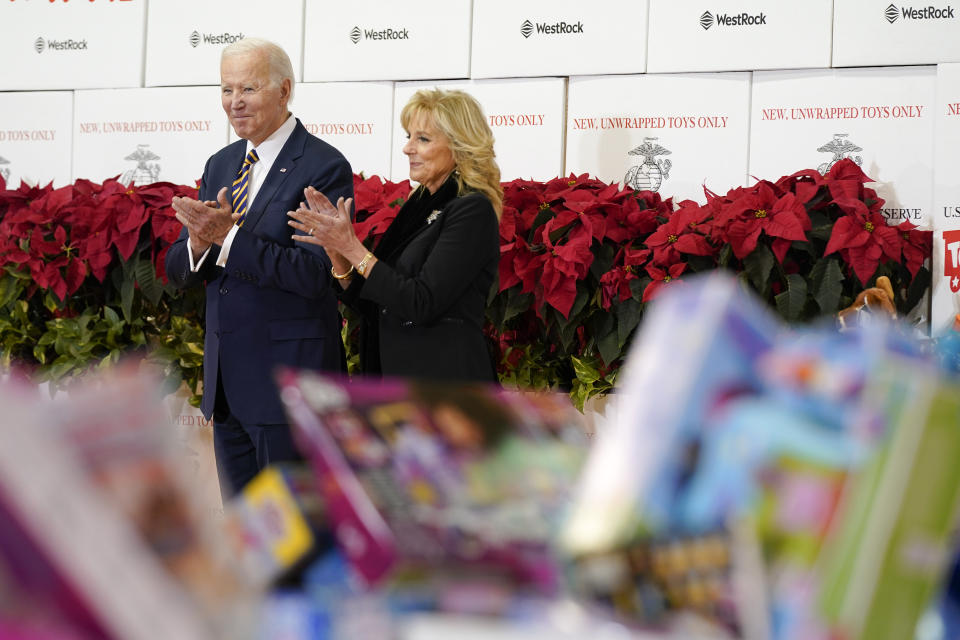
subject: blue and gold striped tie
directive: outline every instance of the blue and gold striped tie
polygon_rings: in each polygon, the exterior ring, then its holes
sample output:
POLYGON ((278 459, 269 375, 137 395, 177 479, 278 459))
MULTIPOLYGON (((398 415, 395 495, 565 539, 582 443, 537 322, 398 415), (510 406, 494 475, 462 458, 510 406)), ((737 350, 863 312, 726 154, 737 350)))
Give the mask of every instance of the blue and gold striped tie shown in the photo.
POLYGON ((246 216, 247 211, 250 174, 253 166, 259 159, 255 149, 251 149, 246 156, 237 178, 233 183, 232 194, 232 201, 233 213, 240 214, 237 225, 242 226, 246 216))

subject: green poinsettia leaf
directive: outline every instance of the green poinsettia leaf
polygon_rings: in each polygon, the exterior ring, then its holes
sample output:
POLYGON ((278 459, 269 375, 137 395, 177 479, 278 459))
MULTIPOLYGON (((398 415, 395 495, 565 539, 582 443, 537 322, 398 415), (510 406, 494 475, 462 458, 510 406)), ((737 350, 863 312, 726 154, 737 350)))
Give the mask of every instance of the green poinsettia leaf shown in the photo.
POLYGON ((183 342, 178 350, 181 355, 186 354, 193 354, 199 356, 203 356, 203 344, 200 342, 183 342))
POLYGON ((730 261, 733 257, 733 253, 732 248, 729 244, 724 244, 719 253, 718 258, 718 265, 722 267, 727 267, 730 261))
POLYGON ((570 359, 573 365, 576 379, 584 383, 593 383, 600 379, 600 375, 597 370, 583 360, 572 355, 570 359))
POLYGON ((530 309, 533 303, 533 293, 522 294, 517 288, 511 288, 508 293, 506 309, 503 321, 504 323, 530 309))
POLYGON ((153 306, 158 305, 163 294, 163 288, 160 281, 157 277, 155 268, 153 264, 150 260, 138 260, 135 266, 134 272, 136 277, 136 282, 139 286, 141 292, 153 306))
POLYGON ((587 319, 586 326, 586 334, 588 338, 587 348, 593 347, 598 348, 599 343, 605 340, 609 341, 606 348, 608 353, 610 349, 616 350, 616 318, 614 313, 606 312, 598 312, 593 314, 587 319), (608 338, 612 334, 614 338, 608 338), (612 347, 608 346, 612 343, 612 347))
POLYGON ((813 243, 806 241, 794 241, 791 245, 791 252, 803 253, 811 259, 815 259, 823 252, 816 249, 813 243))
POLYGON ((6 308, 9 303, 21 296, 25 288, 25 280, 8 274, 0 278, 0 308, 6 308))
POLYGON ((122 270, 122 278, 119 284, 120 296, 120 307, 124 318, 129 321, 132 317, 132 312, 135 290, 135 278, 133 269, 128 268, 126 261, 122 270))
POLYGON ((907 296, 902 309, 897 309, 901 313, 908 313, 915 308, 929 291, 931 283, 931 272, 925 267, 921 267, 909 285, 907 292, 907 296))
POLYGON ((629 285, 633 299, 638 302, 641 301, 645 290, 652 280, 645 272, 642 275, 630 281, 629 285))
POLYGON ((529 236, 527 237, 528 242, 533 242, 537 230, 544 224, 555 216, 551 209, 549 207, 540 209, 534 219, 533 223, 531 224, 529 236))
POLYGON ((49 291, 45 291, 43 298, 43 305, 48 312, 53 312, 60 308, 61 302, 57 297, 52 291, 48 290, 49 291))
POLYGON ((716 268, 717 265, 714 256, 702 256, 689 254, 691 255, 684 255, 688 265, 688 271, 685 273, 694 272, 700 272, 710 270, 716 268))
POLYGON ((19 271, 16 267, 11 265, 8 265, 3 268, 5 272, 12 277, 23 280, 30 282, 33 279, 29 270, 25 271, 19 271))
MULTIPOLYGON (((105 320, 110 324, 118 324, 120 321, 120 317, 113 308, 106 306, 103 309, 103 315, 105 320)), ((91 319, 88 315, 85 322, 87 322, 91 319)), ((85 316, 81 316, 82 319, 85 316)))
POLYGON ((599 337, 597 341, 597 348, 603 361, 606 365, 610 365, 622 356, 621 352, 618 332, 613 328, 599 337))
POLYGON ((574 405, 579 411, 583 412, 585 403, 591 394, 591 385, 581 383, 579 380, 575 380, 570 393, 571 400, 574 405))
MULTIPOLYGON (((820 241, 824 243, 828 242, 832 233, 834 223, 826 213, 822 211, 811 211, 809 214, 812 226, 811 230, 807 232, 807 237, 813 240, 820 241)), ((822 252, 823 245, 819 248, 822 252)))
POLYGON ((618 348, 622 351, 633 331, 639 324, 642 318, 643 308, 643 304, 633 298, 629 298, 616 307, 618 348))
POLYGON ((811 293, 818 306, 823 314, 833 314, 839 309, 839 305, 843 291, 844 276, 837 260, 832 258, 822 258, 814 266, 810 274, 811 293))
POLYGON ((572 320, 574 318, 565 318, 561 313, 550 307, 545 315, 547 319, 546 325, 554 327, 558 330, 562 349, 566 351, 570 351, 576 337, 576 330, 581 324, 572 320))
POLYGON ((569 314, 570 321, 575 322, 588 303, 590 299, 587 288, 582 286, 578 286, 577 293, 569 314))
POLYGON ((595 257, 589 268, 590 273, 598 280, 608 271, 612 268, 613 264, 618 248, 608 242, 604 242, 595 249, 595 257))
POLYGON ((769 285, 770 277, 772 271, 776 263, 776 259, 768 247, 762 243, 758 243, 755 249, 743 259, 745 270, 749 279, 756 291, 763 295, 765 294, 769 285))
MULTIPOLYGON (((505 323, 504 318, 506 310, 507 300, 509 292, 503 292, 505 293, 492 295, 487 303, 485 312, 487 321, 498 331, 502 331, 505 323)), ((349 344, 350 338, 350 323, 355 321, 348 319, 341 331, 341 336, 345 344, 349 344)), ((341 304, 341 313, 344 308, 341 304)))
POLYGON ((807 292, 807 284, 803 277, 797 274, 789 274, 787 277, 787 289, 775 297, 775 302, 778 310, 783 317, 789 321, 796 321, 800 319, 802 313, 806 302, 807 292))

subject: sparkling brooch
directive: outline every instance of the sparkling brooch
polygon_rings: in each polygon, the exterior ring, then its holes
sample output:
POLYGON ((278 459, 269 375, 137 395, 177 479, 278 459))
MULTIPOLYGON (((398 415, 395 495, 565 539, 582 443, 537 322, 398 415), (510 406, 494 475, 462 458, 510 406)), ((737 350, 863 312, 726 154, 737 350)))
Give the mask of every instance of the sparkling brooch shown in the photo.
POLYGON ((431 213, 430 213, 426 219, 426 224, 431 224, 440 216, 441 212, 440 210, 435 210, 431 213))

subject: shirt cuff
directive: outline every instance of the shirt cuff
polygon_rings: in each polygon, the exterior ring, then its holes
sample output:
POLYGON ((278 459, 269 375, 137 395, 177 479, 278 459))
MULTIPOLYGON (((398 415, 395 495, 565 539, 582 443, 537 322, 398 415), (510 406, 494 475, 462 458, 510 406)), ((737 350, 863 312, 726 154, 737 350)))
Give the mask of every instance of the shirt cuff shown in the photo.
POLYGON ((230 230, 225 238, 221 247, 219 255, 216 261, 216 266, 225 267, 229 254, 230 248, 239 228, 238 226, 234 225, 230 230))
POLYGON ((192 249, 189 245, 189 239, 188 241, 187 252, 189 260, 190 270, 192 272, 196 272, 200 269, 204 262, 206 258, 209 254, 212 247, 208 247, 208 248, 195 263, 192 249))

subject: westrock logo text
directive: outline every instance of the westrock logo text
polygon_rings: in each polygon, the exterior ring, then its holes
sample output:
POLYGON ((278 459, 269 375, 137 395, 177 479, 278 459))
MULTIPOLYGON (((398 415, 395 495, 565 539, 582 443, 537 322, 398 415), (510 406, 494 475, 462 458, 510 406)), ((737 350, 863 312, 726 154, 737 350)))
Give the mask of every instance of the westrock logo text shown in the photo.
POLYGON ((361 39, 374 40, 410 40, 409 32, 407 28, 402 28, 398 29, 388 28, 379 30, 367 29, 362 29, 356 26, 349 32, 349 38, 356 45, 361 39))
POLYGON ((892 24, 902 17, 905 20, 925 20, 954 19, 954 8, 949 5, 943 8, 939 8, 932 6, 918 8, 914 7, 898 7, 891 3, 884 9, 884 14, 888 22, 892 24))
POLYGON ((731 27, 767 25, 767 17, 765 13, 760 13, 756 15, 751 15, 745 12, 738 14, 729 14, 721 13, 713 14, 709 11, 705 11, 699 18, 699 24, 705 31, 715 25, 731 27))
POLYGON ((34 42, 33 47, 38 53, 42 53, 46 49, 50 49, 60 51, 76 51, 88 49, 88 44, 86 40, 75 40, 71 39, 61 40, 55 40, 45 39, 39 36, 34 42))
POLYGON ((195 48, 201 43, 212 45, 224 45, 231 44, 243 39, 245 37, 243 33, 230 34, 230 33, 213 34, 203 33, 196 30, 189 35, 189 42, 191 46, 195 48))
POLYGON ((529 20, 525 20, 521 25, 521 33, 524 38, 528 38, 534 33, 545 35, 556 35, 583 34, 583 24, 579 21, 575 23, 569 23, 565 21, 561 21, 554 23, 533 23, 529 20))

